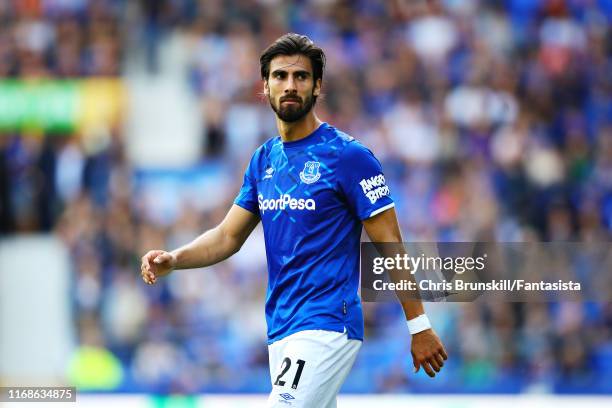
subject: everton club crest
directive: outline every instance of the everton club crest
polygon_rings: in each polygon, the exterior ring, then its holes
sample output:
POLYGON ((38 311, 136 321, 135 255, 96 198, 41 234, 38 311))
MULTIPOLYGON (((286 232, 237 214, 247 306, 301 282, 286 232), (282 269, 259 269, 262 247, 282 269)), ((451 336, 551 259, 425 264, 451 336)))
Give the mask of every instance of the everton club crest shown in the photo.
POLYGON ((304 171, 300 172, 300 177, 301 181, 307 184, 311 184, 315 182, 319 179, 321 175, 319 171, 320 163, 316 161, 309 161, 305 163, 304 171))

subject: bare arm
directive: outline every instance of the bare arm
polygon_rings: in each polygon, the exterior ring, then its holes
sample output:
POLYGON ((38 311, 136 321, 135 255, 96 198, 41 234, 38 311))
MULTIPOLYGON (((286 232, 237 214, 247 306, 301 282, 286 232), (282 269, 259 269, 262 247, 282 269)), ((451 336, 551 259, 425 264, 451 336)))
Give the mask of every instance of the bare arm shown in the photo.
POLYGON ((185 269, 209 266, 226 259, 238 251, 251 233, 259 221, 259 217, 237 205, 233 205, 224 219, 217 227, 207 231, 188 244, 169 252, 161 250, 151 250, 142 257, 141 272, 144 281, 150 284, 156 283, 157 277, 166 275, 175 269, 185 269))
POLYGON ((239 206, 234 204, 230 209, 223 221, 216 227, 204 233, 188 244, 171 252, 176 256, 177 261, 175 269, 183 269, 203 267, 214 264, 226 259, 238 251, 251 233, 259 221, 259 217, 247 210, 239 206))
MULTIPOLYGON (((428 329, 412 335, 412 339, 411 352, 416 373, 421 365, 430 377, 435 377, 435 372, 439 372, 447 357, 444 347, 433 329, 428 329)), ((364 227, 372 242, 396 242, 398 243, 403 242, 394 207, 364 221, 363 222, 364 227)), ((425 313, 422 303, 419 299, 408 301, 400 301, 407 321, 425 313)))
MULTIPOLYGON (((403 242, 394 207, 390 209, 363 221, 364 227, 372 242, 391 243, 399 243, 403 242)), ((413 301, 400 301, 407 320, 415 318, 425 312, 421 301, 417 299, 413 301)))

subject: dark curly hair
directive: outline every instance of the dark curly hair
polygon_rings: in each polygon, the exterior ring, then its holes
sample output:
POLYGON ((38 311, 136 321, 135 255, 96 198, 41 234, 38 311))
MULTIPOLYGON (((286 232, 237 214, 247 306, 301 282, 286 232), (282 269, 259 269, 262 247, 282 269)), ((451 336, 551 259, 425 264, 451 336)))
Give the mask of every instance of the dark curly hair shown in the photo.
POLYGON ((326 58, 322 49, 316 46, 312 40, 306 36, 293 33, 289 33, 280 37, 264 50, 260 57, 260 64, 261 76, 263 80, 268 80, 270 72, 270 63, 273 58, 280 55, 291 55, 302 54, 310 58, 313 69, 313 78, 314 82, 323 77, 323 72, 326 58))

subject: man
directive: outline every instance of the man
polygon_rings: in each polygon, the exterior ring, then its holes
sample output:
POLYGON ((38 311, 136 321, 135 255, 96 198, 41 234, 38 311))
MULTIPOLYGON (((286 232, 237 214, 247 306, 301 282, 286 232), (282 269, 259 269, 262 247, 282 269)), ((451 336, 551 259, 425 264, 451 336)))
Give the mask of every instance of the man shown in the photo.
MULTIPOLYGON (((215 228, 206 232, 189 244, 171 252, 152 250, 142 257, 142 278, 151 285, 175 269, 204 267, 222 261, 237 252, 259 221, 263 224, 268 265, 268 287, 265 310, 267 322, 272 391, 267 406, 317 407, 335 407, 337 394, 355 359, 363 338, 363 321, 361 303, 358 295, 360 234, 363 226, 373 242, 402 242, 392 199, 385 185, 380 164, 369 150, 351 137, 318 119, 313 108, 320 93, 325 59, 324 53, 308 37, 291 33, 282 36, 266 49, 259 59, 264 91, 276 116, 280 136, 269 140, 256 150, 246 170, 243 186, 224 220, 215 228), (375 194, 370 192, 373 185, 377 186, 375 194)), ((432 377, 439 371, 447 357, 440 340, 430 327, 420 301, 402 302, 412 337, 412 353, 415 372, 421 367, 432 377)))

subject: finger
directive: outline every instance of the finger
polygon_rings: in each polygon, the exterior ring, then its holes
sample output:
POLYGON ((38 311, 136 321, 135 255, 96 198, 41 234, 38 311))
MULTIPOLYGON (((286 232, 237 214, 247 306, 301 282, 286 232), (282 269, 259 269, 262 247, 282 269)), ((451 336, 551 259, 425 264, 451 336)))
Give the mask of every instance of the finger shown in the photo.
POLYGON ((444 347, 442 345, 440 352, 439 352, 441 356, 442 356, 445 361, 446 359, 447 361, 448 357, 447 353, 444 347))
POLYGON ((440 372, 440 366, 436 358, 432 356, 428 360, 429 365, 432 367, 435 372, 440 372))
POLYGON ((148 284, 150 284, 154 283, 154 273, 143 264, 141 267, 141 276, 144 282, 148 284))
POLYGON ((149 256, 150 252, 146 254, 141 258, 142 265, 141 263, 141 267, 145 269, 145 270, 149 270, 150 269, 149 256))
POLYGON ((161 264, 170 260, 170 254, 166 252, 166 253, 159 254, 158 256, 154 258, 153 262, 157 264, 161 264))
POLYGON ((148 275, 147 270, 146 272, 146 267, 143 262, 143 264, 141 264, 141 272, 140 272, 142 279, 146 282, 148 275))
POLYGON ((159 264, 154 260, 164 252, 162 251, 156 250, 152 250, 147 253, 144 258, 143 262, 146 266, 146 270, 152 274, 154 273, 153 270, 156 264, 159 264))
POLYGON ((412 356, 414 368, 414 373, 417 373, 419 371, 420 367, 420 366, 417 360, 414 355, 412 356))
POLYGON ((148 284, 151 284, 151 278, 149 273, 145 270, 144 271, 144 266, 142 272, 141 270, 141 275, 144 282, 148 284))
POLYGON ((435 377, 435 373, 433 369, 430 366, 427 360, 424 360, 420 362, 421 365, 427 374, 427 375, 431 377, 435 377))
POLYGON ((154 271, 153 270, 149 270, 147 274, 148 278, 151 283, 154 283, 156 279, 156 276, 154 271))
POLYGON ((149 267, 148 268, 143 261, 143 263, 141 266, 141 274, 143 278, 144 279, 149 280, 152 275, 152 273, 149 267))
POLYGON ((444 359, 440 353, 439 353, 435 355, 436 360, 440 368, 444 366, 444 359))

